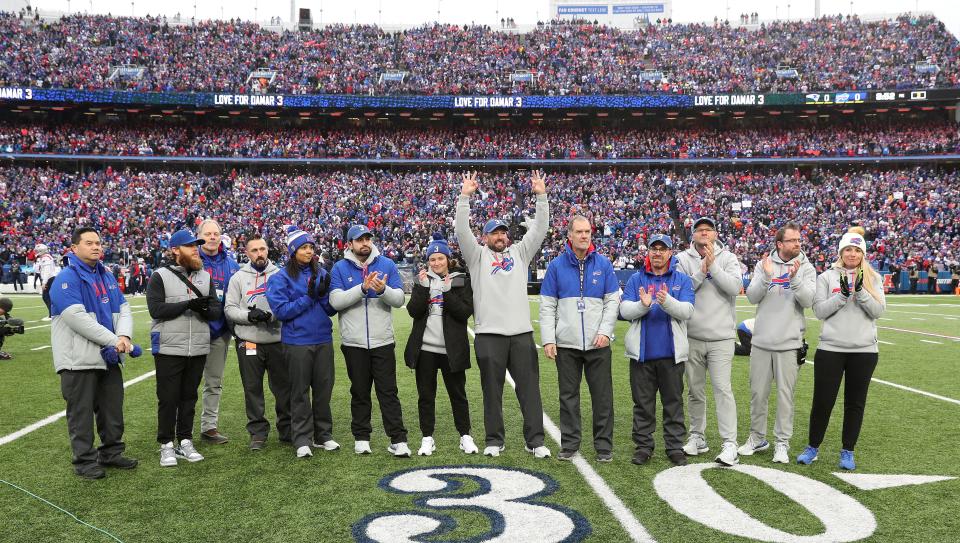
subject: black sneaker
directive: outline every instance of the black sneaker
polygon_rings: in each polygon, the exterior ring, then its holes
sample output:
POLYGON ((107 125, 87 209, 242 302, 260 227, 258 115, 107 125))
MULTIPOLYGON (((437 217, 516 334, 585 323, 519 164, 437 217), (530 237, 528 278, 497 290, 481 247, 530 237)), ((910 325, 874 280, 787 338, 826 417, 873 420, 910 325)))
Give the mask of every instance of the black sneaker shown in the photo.
POLYGON ((567 449, 561 449, 557 456, 558 460, 565 461, 571 461, 576 454, 577 454, 577 450, 567 449))
POLYGON ((102 467, 112 467, 120 469, 131 469, 136 468, 138 464, 138 460, 122 456, 117 456, 107 461, 98 460, 98 464, 102 467))
POLYGON ((265 440, 260 438, 251 438, 249 445, 249 449, 252 451, 258 451, 263 449, 265 445, 265 440))
POLYGON ((597 462, 606 463, 612 462, 613 458, 613 455, 611 451, 598 451, 596 458, 597 462))
POLYGON ((104 478, 106 475, 105 471, 98 465, 94 465, 81 469, 79 468, 75 469, 75 473, 82 478, 89 480, 95 480, 104 478))
POLYGON ((201 434, 201 441, 203 442, 215 444, 219 445, 228 443, 228 438, 224 435, 220 433, 217 429, 212 429, 207 431, 206 431, 201 434))
POLYGON ((0 360, 12 360, 13 356, 10 354, 6 352, 2 351, 0 351, 0 360))
POLYGON ((688 464, 688 462, 685 453, 681 450, 672 450, 667 453, 668 458, 674 465, 679 466, 684 466, 688 464))
POLYGON ((649 461, 651 456, 651 452, 643 449, 637 449, 633 455, 631 462, 636 465, 644 465, 649 461))

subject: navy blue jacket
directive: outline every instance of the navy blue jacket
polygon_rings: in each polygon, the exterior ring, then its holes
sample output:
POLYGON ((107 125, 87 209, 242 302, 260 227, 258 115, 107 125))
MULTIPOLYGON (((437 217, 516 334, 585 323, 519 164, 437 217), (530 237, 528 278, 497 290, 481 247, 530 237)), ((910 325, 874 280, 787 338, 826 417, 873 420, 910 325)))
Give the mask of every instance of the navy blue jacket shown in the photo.
MULTIPOLYGON (((330 305, 328 294, 316 300, 307 295, 307 284, 313 272, 308 266, 301 271, 299 278, 292 279, 286 269, 272 275, 267 282, 267 298, 269 305, 277 319, 281 321, 281 342, 290 345, 314 345, 332 343, 332 322, 331 317, 337 313, 330 305)), ((327 273, 321 266, 317 282, 320 282, 327 273)))
MULTIPOLYGON (((225 295, 231 278, 239 269, 239 265, 228 253, 222 244, 216 255, 209 256, 200 249, 199 253, 205 270, 209 273, 218 298, 222 305, 225 300, 225 295)), ((218 319, 208 322, 211 334, 211 341, 230 331, 225 314, 218 319)))

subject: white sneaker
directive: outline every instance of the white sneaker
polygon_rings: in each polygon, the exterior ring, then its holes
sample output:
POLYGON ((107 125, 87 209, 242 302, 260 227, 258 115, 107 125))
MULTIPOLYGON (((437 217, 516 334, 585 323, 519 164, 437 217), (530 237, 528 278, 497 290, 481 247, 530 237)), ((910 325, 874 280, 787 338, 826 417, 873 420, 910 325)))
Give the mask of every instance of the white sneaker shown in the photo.
POLYGON ((775 463, 789 464, 788 448, 788 444, 784 442, 777 442, 775 445, 775 450, 772 461, 775 463))
POLYGON ((501 452, 505 450, 505 446, 501 445, 501 446, 486 446, 483 452, 484 456, 493 457, 499 457, 501 452))
POLYGON ((696 456, 702 453, 710 452, 703 435, 696 433, 691 433, 686 444, 682 448, 684 453, 689 456, 696 456))
POLYGON ((178 448, 174 448, 174 452, 177 458, 182 458, 187 460, 192 463, 204 460, 204 458, 195 448, 191 440, 187 439, 182 439, 178 448))
POLYGON ((435 443, 433 438, 429 436, 422 437, 421 445, 419 449, 417 454, 420 456, 430 456, 436 450, 435 443))
POLYGON ((757 438, 751 433, 747 440, 738 450, 739 455, 750 456, 757 452, 767 450, 770 446, 768 441, 761 438, 757 438))
POLYGON ((409 458, 411 456, 411 452, 406 442, 399 442, 401 443, 391 444, 386 450, 391 454, 397 457, 405 457, 409 458))
POLYGON ((322 449, 326 451, 335 451, 340 449, 340 444, 335 441, 331 439, 324 442, 320 444, 314 443, 312 448, 322 449))
POLYGON ((551 454, 550 450, 544 446, 538 446, 540 447, 533 448, 525 447, 526 452, 531 453, 538 459, 549 458, 551 454))
POLYGON ((297 458, 304 458, 313 456, 310 446, 305 445, 298 448, 296 452, 297 458))
POLYGON ((177 465, 177 459, 175 454, 173 442, 172 441, 161 445, 160 450, 160 465, 163 467, 171 467, 177 465))
POLYGON ((722 445, 722 449, 719 455, 715 459, 716 462, 724 466, 733 466, 739 463, 738 451, 736 443, 732 441, 725 441, 722 445))
POLYGON ((354 448, 356 454, 371 454, 372 452, 369 441, 361 440, 357 440, 355 443, 355 450, 354 448))
POLYGON ((460 443, 459 447, 464 453, 469 454, 476 454, 479 450, 473 439, 470 435, 463 435, 460 439, 460 443))

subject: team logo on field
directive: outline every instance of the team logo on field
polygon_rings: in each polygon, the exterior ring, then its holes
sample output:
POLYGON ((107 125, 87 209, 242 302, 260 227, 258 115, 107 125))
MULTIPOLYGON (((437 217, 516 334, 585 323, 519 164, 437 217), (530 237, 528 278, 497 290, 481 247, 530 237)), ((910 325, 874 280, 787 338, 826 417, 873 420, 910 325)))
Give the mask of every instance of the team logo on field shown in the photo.
POLYGON ((501 260, 496 260, 490 264, 493 268, 491 271, 491 275, 495 275, 498 271, 503 270, 506 272, 508 272, 512 270, 514 266, 514 259, 510 257, 506 257, 501 260))

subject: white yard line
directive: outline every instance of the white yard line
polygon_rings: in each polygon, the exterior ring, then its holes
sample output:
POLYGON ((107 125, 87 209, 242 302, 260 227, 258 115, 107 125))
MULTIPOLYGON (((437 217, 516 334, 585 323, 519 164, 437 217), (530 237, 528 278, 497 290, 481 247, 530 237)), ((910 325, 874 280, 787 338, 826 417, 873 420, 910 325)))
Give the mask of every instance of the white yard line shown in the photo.
POLYGON ((931 344, 936 344, 941 345, 944 343, 937 341, 933 340, 921 339, 919 341, 931 344))
MULTIPOLYGON (((0 446, 10 443, 30 433, 55 422, 66 416, 66 411, 63 410, 12 433, 0 438, 0 446)), ((154 376, 156 372, 154 370, 141 375, 128 381, 122 385, 126 388, 154 376)))
MULTIPOLYGON (((44 324, 30 327, 26 327, 25 330, 30 330, 42 328, 51 326, 51 323, 48 323, 44 324)), ((131 311, 131 314, 135 314, 147 312, 149 310, 145 309, 139 309, 141 310, 131 311)), ((139 307, 145 307, 143 306, 136 306, 139 307)))
POLYGON ((37 347, 29 349, 32 351, 37 351, 50 348, 52 346, 48 345, 44 345, 37 347))
MULTIPOLYGON (((655 543, 655 541, 645 528, 583 456, 578 454, 573 457, 573 464, 593 490, 600 498, 629 535, 632 541, 640 543, 655 543)), ((548 435, 559 445, 561 437, 559 429, 552 421, 547 414, 543 413, 544 426, 548 435)), ((508 371, 506 375, 507 382, 515 389, 516 385, 508 371)), ((468 327, 469 334, 475 338, 475 333, 473 329, 468 327)))
POLYGON ((878 344, 879 343, 887 345, 895 345, 895 343, 884 341, 882 340, 878 340, 878 344))

